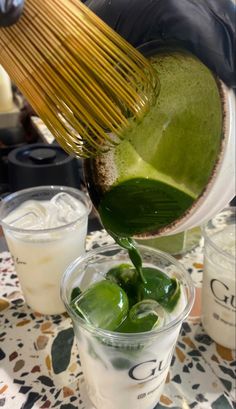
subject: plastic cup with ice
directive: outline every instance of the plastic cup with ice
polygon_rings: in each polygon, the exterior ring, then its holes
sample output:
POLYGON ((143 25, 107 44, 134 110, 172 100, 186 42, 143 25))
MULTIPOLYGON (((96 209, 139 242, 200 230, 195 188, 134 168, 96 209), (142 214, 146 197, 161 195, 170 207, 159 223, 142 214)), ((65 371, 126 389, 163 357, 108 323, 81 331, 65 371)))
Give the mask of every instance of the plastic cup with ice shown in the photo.
POLYGON ((96 409, 153 409, 159 400, 163 389, 168 372, 174 348, 182 322, 188 315, 192 305, 194 296, 194 290, 188 274, 176 260, 162 252, 143 246, 138 246, 143 260, 144 277, 149 286, 145 288, 131 265, 127 251, 116 245, 109 245, 92 251, 78 259, 70 265, 63 276, 61 288, 63 300, 72 319, 78 343, 79 352, 89 396, 96 409), (151 285, 151 278, 160 287, 147 296, 147 292, 151 285))
POLYGON ((57 314, 63 312, 65 308, 60 297, 60 282, 62 274, 70 263, 85 251, 85 240, 87 232, 88 215, 91 209, 90 201, 84 193, 76 189, 57 186, 46 186, 27 189, 11 194, 2 200, 0 208, 0 217, 7 243, 15 264, 16 269, 26 302, 33 309, 44 314, 57 314))
POLYGON ((202 321, 204 328, 211 338, 219 344, 227 348, 236 349, 235 336, 236 338, 236 279, 235 275, 236 267, 236 212, 235 207, 230 207, 223 210, 207 223, 203 226, 203 234, 205 239, 204 252, 204 265, 202 295, 202 321))

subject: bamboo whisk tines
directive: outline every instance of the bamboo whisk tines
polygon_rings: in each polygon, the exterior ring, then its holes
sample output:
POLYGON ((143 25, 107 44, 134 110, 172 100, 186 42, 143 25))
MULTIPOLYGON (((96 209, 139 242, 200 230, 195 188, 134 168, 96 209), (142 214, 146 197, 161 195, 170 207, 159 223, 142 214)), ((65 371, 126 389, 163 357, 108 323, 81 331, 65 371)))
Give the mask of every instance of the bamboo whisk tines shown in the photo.
POLYGON ((152 67, 144 57, 103 22, 82 3, 78 0, 26 0, 23 15, 17 24, 7 28, 0 29, 0 62, 32 106, 48 127, 63 148, 68 152, 84 157, 88 157, 106 149, 119 138, 132 121, 141 119, 155 100, 158 92, 158 81, 152 67))

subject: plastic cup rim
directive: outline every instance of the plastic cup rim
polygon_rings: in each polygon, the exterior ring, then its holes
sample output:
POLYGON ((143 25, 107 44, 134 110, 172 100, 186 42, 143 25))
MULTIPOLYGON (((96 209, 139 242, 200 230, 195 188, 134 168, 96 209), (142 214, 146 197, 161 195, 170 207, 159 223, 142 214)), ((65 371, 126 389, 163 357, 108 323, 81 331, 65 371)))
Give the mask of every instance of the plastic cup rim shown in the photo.
MULTIPOLYGON (((229 260, 234 262, 235 263, 236 262, 235 257, 236 256, 232 255, 218 246, 211 238, 211 236, 207 233, 207 229, 206 231, 209 222, 214 219, 214 217, 212 218, 202 225, 202 228, 201 228, 204 239, 212 248, 220 254, 229 260)), ((231 206, 224 208, 222 211, 217 214, 219 214, 224 211, 233 211, 233 212, 236 217, 236 207, 232 206, 231 206)), ((235 227, 236 229, 236 224, 235 227)))
POLYGON ((20 233, 33 234, 40 234, 40 235, 48 233, 62 230, 72 226, 79 221, 85 219, 90 213, 92 208, 92 204, 87 194, 82 191, 72 187, 60 185, 41 185, 43 186, 32 187, 24 189, 11 193, 3 198, 0 202, 0 224, 2 225, 3 229, 7 229, 16 232, 20 233), (64 224, 60 226, 43 229, 25 229, 18 227, 13 226, 5 222, 1 217, 1 207, 12 199, 19 197, 23 194, 31 193, 36 193, 44 190, 51 191, 58 191, 58 193, 62 192, 71 193, 73 197, 78 196, 82 199, 82 203, 85 205, 86 211, 83 215, 78 217, 71 222, 64 224))
POLYGON ((116 250, 120 250, 126 253, 126 250, 122 248, 117 244, 108 244, 90 251, 79 257, 70 264, 65 271, 62 277, 61 284, 61 297, 64 304, 69 315, 73 317, 83 328, 93 334, 103 337, 121 341, 129 341, 138 339, 149 340, 152 338, 156 338, 159 334, 167 333, 182 323, 189 314, 193 305, 195 297, 195 288, 191 278, 185 268, 175 258, 164 252, 150 247, 137 244, 139 249, 147 250, 158 255, 176 265, 183 275, 187 284, 189 292, 189 300, 181 313, 172 321, 162 328, 150 330, 152 331, 133 333, 121 333, 98 328, 86 322, 75 313, 71 307, 65 294, 66 282, 73 273, 75 268, 82 262, 104 251, 109 250, 111 251, 116 250))

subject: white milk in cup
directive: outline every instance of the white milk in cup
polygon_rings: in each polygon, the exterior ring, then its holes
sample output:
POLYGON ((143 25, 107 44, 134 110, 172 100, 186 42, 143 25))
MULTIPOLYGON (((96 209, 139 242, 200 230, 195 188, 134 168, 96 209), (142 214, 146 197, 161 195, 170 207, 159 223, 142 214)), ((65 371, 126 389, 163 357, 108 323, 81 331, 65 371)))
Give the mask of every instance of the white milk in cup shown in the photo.
POLYGON ((84 193, 76 189, 57 186, 45 186, 27 189, 11 194, 3 199, 0 206, 0 218, 9 250, 12 256, 26 302, 33 310, 45 314, 58 314, 64 312, 65 308, 60 297, 60 282, 62 274, 70 263, 77 257, 85 252, 85 242, 87 231, 88 215, 91 209, 90 201, 84 193))
POLYGON ((235 211, 235 207, 229 207, 221 212, 204 226, 203 231, 205 240, 204 253, 204 267, 202 297, 202 320, 204 328, 209 335, 214 341, 223 346, 232 349, 236 349, 236 279, 235 250, 236 242, 235 238, 236 234, 235 211))
POLYGON ((78 346, 81 363, 89 398, 96 409, 154 409, 159 400, 164 387, 174 349, 183 320, 189 315, 194 299, 194 289, 191 279, 181 264, 169 255, 154 249, 144 246, 138 246, 143 262, 143 267, 154 267, 179 280, 181 287, 181 295, 173 311, 164 315, 160 327, 146 332, 132 333, 124 333, 101 329, 87 322, 77 315, 71 302, 71 295, 73 290, 79 286, 82 292, 92 284, 104 280, 105 274, 112 268, 123 263, 131 263, 127 251, 115 244, 105 246, 89 252, 85 255, 80 257, 70 265, 63 276, 61 287, 62 298, 72 319, 78 346))

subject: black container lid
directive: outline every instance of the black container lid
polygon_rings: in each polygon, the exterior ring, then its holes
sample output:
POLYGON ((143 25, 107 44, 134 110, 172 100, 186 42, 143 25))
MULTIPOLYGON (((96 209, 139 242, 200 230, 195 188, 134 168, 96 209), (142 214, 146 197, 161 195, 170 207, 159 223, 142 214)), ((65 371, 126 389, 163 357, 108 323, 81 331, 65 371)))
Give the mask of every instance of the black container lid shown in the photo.
POLYGON ((10 190, 14 191, 29 187, 44 185, 56 184, 80 188, 81 184, 81 160, 80 160, 68 155, 57 143, 49 145, 40 143, 35 143, 33 144, 25 145, 19 148, 12 150, 8 156, 8 165, 10 190))

